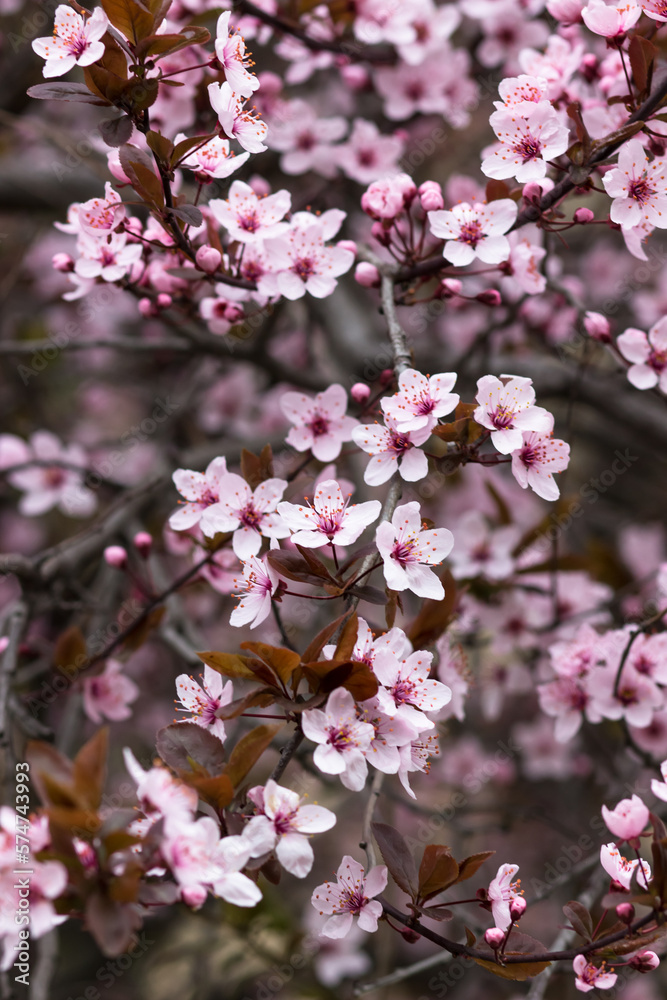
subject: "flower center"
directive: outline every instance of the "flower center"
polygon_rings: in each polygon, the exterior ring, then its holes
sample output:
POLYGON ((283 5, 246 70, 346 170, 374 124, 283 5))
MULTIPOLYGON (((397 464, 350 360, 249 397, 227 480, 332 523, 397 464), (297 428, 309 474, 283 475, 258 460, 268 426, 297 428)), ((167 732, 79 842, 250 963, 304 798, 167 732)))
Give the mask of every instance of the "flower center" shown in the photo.
POLYGON ((509 427, 512 425, 515 415, 514 410, 507 406, 502 404, 497 406, 497 407, 491 418, 494 425, 497 429, 504 429, 509 427))
POLYGON ((480 241, 485 238, 479 220, 474 221, 466 223, 461 226, 459 237, 459 241, 466 243, 475 248, 480 241))
POLYGON ((257 217, 257 213, 253 210, 244 215, 239 215, 238 218, 239 226, 245 231, 252 233, 257 232, 261 226, 261 222, 257 217))
POLYGON ((667 366, 667 352, 654 349, 652 349, 647 360, 647 364, 657 372, 662 372, 667 366))
POLYGON ((305 283, 315 272, 315 263, 312 258, 304 257, 306 258, 297 258, 292 265, 292 269, 305 283))
POLYGON ((263 517, 263 513, 256 510, 251 501, 240 513, 240 520, 244 526, 257 530, 260 523, 263 517))
POLYGON ((650 185, 644 174, 641 177, 632 181, 628 187, 628 196, 635 199, 642 208, 656 192, 650 185))
POLYGON ((522 158, 522 162, 526 163, 533 159, 538 159, 541 155, 541 143, 535 137, 528 135, 521 139, 518 143, 514 145, 513 149, 516 154, 522 158))
POLYGON ((307 426, 311 431, 314 437, 319 437, 329 432, 329 421, 323 416, 319 414, 316 414, 307 426))

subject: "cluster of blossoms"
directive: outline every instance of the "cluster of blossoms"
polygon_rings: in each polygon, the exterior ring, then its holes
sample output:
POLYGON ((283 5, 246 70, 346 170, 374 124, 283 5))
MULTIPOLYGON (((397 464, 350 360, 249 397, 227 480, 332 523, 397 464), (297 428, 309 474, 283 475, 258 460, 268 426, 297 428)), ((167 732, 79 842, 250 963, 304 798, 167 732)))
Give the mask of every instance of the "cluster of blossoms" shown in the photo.
MULTIPOLYGON (((206 663, 201 683, 183 672, 176 677, 179 721, 161 731, 157 748, 166 765, 145 768, 125 749, 141 815, 116 829, 112 811, 102 807, 92 838, 73 837, 67 867, 57 859, 60 802, 53 808, 53 838, 45 820, 32 823, 31 935, 38 938, 64 920, 69 898, 103 899, 118 926, 133 932, 156 900, 200 908, 210 894, 247 909, 261 901, 260 875, 275 881, 277 867, 305 880, 316 862, 310 837, 333 829, 336 814, 279 783, 283 761, 262 784, 251 785, 243 768, 272 727, 258 726, 229 748, 239 718, 291 723, 325 785, 362 792, 370 770, 397 776, 409 797, 417 799, 410 781, 440 756, 438 723, 455 719, 438 777, 465 789, 489 761, 475 735, 457 736, 474 683, 482 720, 498 720, 509 703, 532 704, 536 717, 513 728, 523 759, 496 759, 499 786, 521 769, 529 780, 587 774, 590 758, 575 751, 581 722, 618 721, 633 740, 667 726, 667 637, 660 614, 648 626, 611 628, 614 592, 589 570, 572 570, 555 543, 545 548, 544 506, 561 496, 555 476, 569 467, 570 450, 528 376, 479 372, 521 370, 531 338, 545 349, 571 336, 594 265, 568 275, 552 247, 561 232, 594 224, 642 261, 652 230, 667 228, 667 129, 648 99, 667 7, 656 0, 418 0, 408 3, 360 0, 340 19, 332 5, 312 6, 292 34, 275 0, 262 0, 234 23, 226 1, 209 38, 206 0, 185 0, 152 11, 137 4, 131 25, 110 1, 92 13, 58 6, 53 36, 33 42, 48 81, 80 66, 86 82, 33 88, 36 97, 83 98, 121 113, 104 124, 111 182, 101 196, 70 204, 53 268, 69 280, 68 304, 114 285, 145 321, 136 346, 149 349, 160 316, 173 332, 172 350, 263 361, 268 384, 253 431, 299 453, 295 463, 242 451, 239 472, 229 469, 220 440, 180 451, 184 424, 172 433, 169 466, 181 499, 164 534, 168 555, 190 559, 190 570, 170 589, 132 571, 125 548, 109 545, 102 570, 120 569, 141 618, 110 646, 145 642, 144 629, 192 660, 192 640, 165 602, 196 575, 237 600, 229 625, 280 632, 284 647, 241 643, 253 655, 198 653, 206 663), (502 78, 478 166, 487 188, 471 176, 415 182, 413 152, 450 138, 423 141, 415 115, 436 115, 454 129, 465 128, 479 99, 478 64, 502 78), (394 351, 394 371, 348 360, 328 326, 335 310, 307 301, 329 299, 358 256, 356 297, 380 296, 394 351), (276 72, 255 73, 245 40, 276 41, 288 86, 335 72, 334 114, 326 114, 315 84, 292 96, 276 72), (278 307, 275 324, 298 325, 308 306, 317 306, 316 335, 243 346, 243 323, 278 307), (309 617, 302 655, 299 615, 310 601, 345 601, 345 615, 314 638, 309 617), (442 361, 419 337, 404 337, 398 317, 422 306, 444 348, 442 361), (322 382, 308 370, 322 356, 326 371, 375 373, 349 389, 322 382), (290 190, 251 171, 262 153, 289 178, 309 176, 290 190), (347 213, 334 205, 339 188, 350 180, 366 188, 347 213), (425 505, 450 475, 439 523, 426 520, 425 505), (351 615, 364 600, 386 608, 385 625, 351 615), (371 118, 373 104, 402 129, 383 133, 371 118), (374 250, 338 236, 371 232, 374 250), (565 195, 591 199, 568 215, 565 195), (437 374, 419 371, 427 346, 437 374), (366 492, 392 483, 386 503, 366 492), (393 625, 417 603, 417 620, 393 625), (456 393, 477 380, 473 400, 456 393), (549 34, 545 10, 558 26, 549 34)), ((19 513, 32 516, 54 509, 85 518, 98 506, 84 449, 41 430, 28 439, 0 434, 0 470, 21 494, 19 513)), ((661 822, 636 795, 601 813, 612 837, 599 854, 619 921, 634 935, 633 893, 643 903, 665 867, 638 854, 650 823, 660 856, 661 822)), ((365 868, 346 852, 333 882, 316 886, 311 899, 325 939, 378 930, 391 863, 365 868)), ((632 387, 667 391, 667 304, 656 295, 639 317, 612 345, 607 318, 587 311, 584 329, 623 358, 632 387)), ((59 669, 70 646, 83 645, 85 666, 104 661, 102 672, 76 681, 90 722, 129 720, 141 689, 122 670, 127 651, 97 656, 77 624, 52 657, 59 669)), ((197 371, 194 439, 250 429, 244 409, 260 382, 238 368, 218 381, 214 363, 197 371)), ((493 916, 483 942, 500 965, 526 909, 516 864, 506 863, 474 901, 493 916)), ((643 973, 657 967, 658 956, 644 948, 602 959, 588 944, 572 963, 578 991, 613 988, 623 965, 643 973)), ((13 838, 21 820, 5 808, 0 813, 0 875, 15 913, 13 838)), ((219 598, 197 585, 184 597, 188 614, 220 628, 219 598)), ((87 615, 83 582, 54 591, 56 614, 71 603, 87 615)), ((0 638, 0 654, 30 655, 43 644, 41 624, 22 646, 0 638)), ((17 929, 2 909, 3 969, 11 965, 17 929)), ((653 585, 654 563, 639 583, 628 619, 653 585)), ((48 588, 40 560, 16 576, 48 588)), ((415 920, 429 918, 421 883, 411 902, 415 920)), ((667 760, 652 792, 667 802, 667 760)), ((121 518, 100 544, 125 540, 121 518)), ((76 800, 86 768, 74 762, 76 800)), ((656 589, 667 594, 664 565, 656 589)))
POLYGON ((604 719, 623 720, 634 729, 649 729, 655 715, 665 706, 665 687, 667 683, 667 638, 665 634, 639 634, 630 626, 600 633, 585 623, 571 640, 559 642, 550 648, 551 665, 557 678, 537 687, 542 711, 556 719, 556 737, 565 742, 577 732, 583 720, 596 723, 604 719))

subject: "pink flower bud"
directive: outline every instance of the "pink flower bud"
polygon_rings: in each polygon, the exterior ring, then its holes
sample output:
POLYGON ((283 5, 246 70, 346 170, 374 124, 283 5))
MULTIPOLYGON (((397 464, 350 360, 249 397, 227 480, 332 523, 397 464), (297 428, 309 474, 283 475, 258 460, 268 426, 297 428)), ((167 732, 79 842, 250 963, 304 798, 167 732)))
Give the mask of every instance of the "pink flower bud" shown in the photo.
POLYGON ((104 559, 108 565, 118 569, 123 569, 127 563, 127 551, 121 546, 113 545, 105 548, 104 551, 104 559))
POLYGON ((417 187, 413 180, 408 174, 400 173, 393 178, 394 182, 402 193, 405 206, 408 207, 417 195, 417 187))
POLYGON ((73 259, 69 254, 60 252, 55 254, 52 258, 52 265, 54 269, 64 273, 72 272, 74 269, 74 263, 73 259))
POLYGON ((152 536, 148 533, 144 531, 139 531, 134 537, 133 542, 142 558, 147 558, 150 553, 152 546, 152 536))
POLYGON ((599 74, 599 64, 597 56, 591 53, 590 53, 583 56, 579 69, 579 70, 588 83, 595 81, 599 74))
POLYGON ((541 187, 538 183, 531 181, 524 186, 522 190, 522 196, 524 200, 532 204, 539 203, 543 192, 541 187))
POLYGON ((357 250, 357 245, 355 241, 351 240, 342 240, 337 242, 336 246, 341 249, 347 250, 351 252, 356 256, 357 250))
POLYGON ((371 234, 379 243, 385 246, 389 245, 391 241, 391 233, 385 228, 381 222, 377 221, 373 223, 371 230, 371 234))
POLYGON ((588 334, 594 339, 604 343, 610 343, 611 341, 609 321, 602 314, 591 311, 585 313, 584 322, 584 326, 588 334))
POLYGON ((192 908, 196 909, 202 906, 207 897, 207 891, 203 886, 197 885, 194 885, 181 888, 181 897, 184 903, 192 908))
POLYGON ((631 799, 622 799, 613 810, 609 810, 604 804, 601 811, 604 821, 611 833, 620 840, 632 841, 637 839, 645 829, 649 821, 649 810, 638 795, 634 794, 631 799))
POLYGON ((0 639, 0 654, 2 654, 9 645, 9 636, 2 636, 0 639))
POLYGON ((436 181, 425 181, 418 189, 421 205, 425 212, 439 210, 443 209, 445 203, 441 187, 436 181))
POLYGON ((646 974, 659 966, 660 960, 656 953, 648 950, 640 952, 632 958, 628 964, 638 972, 642 974, 646 974))
POLYGON ((224 319, 233 324, 238 322, 245 316, 244 311, 241 305, 233 303, 226 303, 223 310, 223 315, 224 319))
POLYGON ((196 263, 199 268, 204 271, 211 274, 218 270, 222 260, 222 255, 218 250, 208 245, 204 245, 197 250, 196 257, 196 263))
POLYGON ((582 224, 591 223, 595 217, 593 212, 588 207, 580 207, 576 209, 573 217, 575 222, 582 224))
POLYGON ((388 368, 383 370, 380 374, 379 378, 379 382, 382 387, 386 387, 392 383, 394 379, 394 372, 392 368, 388 368))
POLYGON ((496 951, 500 947, 505 938, 505 931, 497 927, 493 927, 486 930, 484 934, 484 938, 487 944, 496 951))
POLYGON ((361 196, 361 206, 364 212, 375 220, 384 220, 393 221, 404 210, 404 200, 402 192, 394 176, 373 182, 361 196))
POLYGON ((581 11, 584 4, 585 0, 547 0, 546 6, 549 13, 564 26, 569 26, 581 21, 581 11))
POLYGON ((350 394, 355 401, 361 404, 365 403, 370 396, 371 392, 370 387, 364 383, 358 382, 353 385, 350 390, 350 394))
POLYGON ((354 277, 357 282, 364 287, 379 287, 381 283, 380 274, 376 266, 366 262, 361 262, 355 267, 354 277))
POLYGON ((254 192, 258 197, 262 197, 271 193, 271 187, 268 181, 264 177, 255 174, 249 178, 248 183, 254 192))
POLYGON ((525 898, 521 896, 518 896, 510 901, 509 908, 510 917, 512 921, 516 921, 520 919, 525 911, 527 906, 525 898))
POLYGON ((479 293, 476 297, 476 300, 485 305, 492 307, 496 307, 502 305, 502 299, 499 291, 495 289, 489 289, 479 293))
POLYGON ((619 920, 628 925, 630 925, 634 919, 635 915, 635 910, 634 905, 628 902, 624 902, 619 904, 616 908, 616 914, 619 920))
POLYGON ((160 293, 157 297, 156 303, 158 308, 163 309, 169 308, 172 304, 172 298, 170 294, 164 293, 160 293))
POLYGON ((421 939, 421 935, 414 930, 410 928, 404 927, 401 931, 402 936, 406 942, 410 944, 415 943, 421 939))
POLYGON ((340 73, 346 84, 350 89, 358 91, 367 88, 370 82, 370 77, 368 72, 364 67, 357 63, 353 64, 348 64, 340 68, 340 73))
POLYGON ((462 289, 462 283, 460 280, 453 278, 444 278, 441 283, 441 291, 442 297, 447 298, 455 296, 460 294, 462 289))
POLYGON ((143 298, 139 300, 138 305, 139 312, 146 318, 153 318, 158 314, 158 310, 152 301, 148 298, 143 298))

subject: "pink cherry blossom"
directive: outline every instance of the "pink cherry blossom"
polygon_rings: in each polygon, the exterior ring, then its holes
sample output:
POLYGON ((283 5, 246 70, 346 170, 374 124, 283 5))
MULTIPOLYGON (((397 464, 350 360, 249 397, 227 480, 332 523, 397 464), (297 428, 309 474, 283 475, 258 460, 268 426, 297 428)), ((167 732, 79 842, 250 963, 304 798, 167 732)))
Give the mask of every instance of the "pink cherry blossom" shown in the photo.
POLYGON ((640 0, 643 12, 648 16, 660 22, 667 22, 667 0, 640 0))
POLYGON ((2 957, 0 961, 0 969, 7 970, 18 960, 19 928, 23 927, 29 931, 30 938, 37 940, 68 919, 66 915, 58 915, 53 904, 66 891, 68 880, 67 868, 58 860, 40 862, 31 859, 28 886, 17 881, 20 877, 19 873, 14 871, 15 865, 0 870, 0 896, 5 904, 0 907, 0 942, 2 946, 2 957), (14 917, 24 913, 29 917, 28 925, 19 925, 14 917), (30 905, 24 910, 20 903, 21 895, 30 905), (29 893, 25 897, 26 887, 29 893))
POLYGON ((464 514, 457 523, 454 537, 455 541, 450 556, 453 576, 457 579, 473 578, 481 575, 490 580, 500 580, 507 577, 514 571, 515 563, 512 553, 520 538, 520 529, 514 525, 507 525, 493 530, 482 514, 474 509, 464 514))
POLYGON ((667 228, 667 167, 661 158, 649 161, 643 146, 639 139, 631 139, 621 149, 618 156, 618 166, 604 173, 603 184, 607 192, 613 199, 610 211, 610 218, 624 229, 631 229, 644 221, 658 228, 667 228))
POLYGON ((140 692, 138 686, 129 678, 122 674, 123 663, 109 658, 102 673, 92 677, 83 677, 83 703, 86 714, 93 722, 100 723, 106 718, 115 721, 130 718, 132 713, 129 705, 136 700, 140 692))
POLYGON ((81 257, 75 263, 75 273, 85 279, 100 278, 105 281, 116 282, 132 272, 133 268, 142 257, 142 246, 137 243, 128 243, 127 234, 113 232, 100 239, 89 238, 85 233, 80 236, 77 245, 81 257))
POLYGON ((628 381, 637 388, 643 390, 659 386, 661 391, 667 393, 667 317, 663 317, 647 333, 631 327, 618 337, 617 346, 624 358, 632 362, 627 373, 628 381))
POLYGON ((375 733, 366 760, 374 767, 384 773, 393 774, 398 772, 401 764, 400 748, 411 743, 418 735, 422 728, 413 726, 404 716, 399 716, 387 697, 383 698, 376 696, 363 702, 359 707, 361 720, 372 725, 375 733))
POLYGON ((313 456, 321 462, 330 462, 337 458, 344 442, 351 440, 353 430, 359 422, 345 415, 347 404, 347 395, 342 385, 334 384, 313 398, 297 392, 287 392, 280 398, 280 407, 285 415, 294 426, 287 435, 286 442, 299 451, 312 450, 313 456))
POLYGON ((213 893, 226 901, 242 907, 253 907, 261 900, 262 894, 257 884, 240 871, 248 862, 250 852, 249 845, 243 836, 228 836, 220 839, 212 854, 212 859, 217 869, 215 880, 212 885, 213 893))
POLYGON ((241 97, 248 98, 259 88, 260 84, 258 78, 246 68, 250 63, 243 38, 239 33, 230 33, 229 21, 231 16, 231 11, 225 11, 219 16, 216 27, 215 51, 217 58, 225 72, 225 78, 229 83, 233 91, 241 97))
POLYGON ((186 721, 193 722, 208 730, 224 742, 226 734, 224 723, 216 714, 219 708, 230 703, 234 695, 232 681, 223 682, 222 676, 206 664, 201 685, 195 681, 193 677, 186 674, 180 674, 176 680, 176 689, 182 707, 178 710, 190 713, 190 717, 186 721))
POLYGON ((656 779, 651 779, 651 790, 655 796, 666 802, 667 800, 667 761, 663 761, 661 765, 660 764, 663 781, 661 782, 656 779))
POLYGON ((211 460, 204 474, 192 470, 178 469, 172 475, 174 484, 185 500, 182 505, 169 519, 169 527, 175 531, 185 531, 199 524, 204 534, 211 536, 215 534, 216 529, 209 524, 211 508, 220 503, 220 480, 228 474, 226 459, 222 456, 211 460))
POLYGON ((336 824, 336 815, 328 809, 315 805, 302 805, 302 800, 298 793, 278 785, 274 780, 270 779, 265 786, 256 786, 248 791, 248 797, 254 804, 259 814, 250 819, 243 832, 244 839, 251 845, 253 858, 274 850, 279 861, 287 871, 299 878, 304 878, 312 869, 314 854, 307 835, 328 831, 336 824))
POLYGON ((352 929, 354 915, 358 917, 358 924, 361 929, 370 932, 376 932, 378 920, 382 914, 382 904, 372 898, 383 892, 387 885, 388 875, 387 867, 381 865, 375 866, 364 877, 364 867, 347 854, 342 860, 337 872, 338 885, 327 882, 316 887, 311 898, 312 905, 321 913, 331 915, 322 928, 321 934, 326 937, 337 938, 343 937, 352 929))
POLYGON ((425 427, 433 428, 440 418, 454 410, 460 399, 459 395, 450 391, 456 382, 456 373, 442 373, 428 377, 411 368, 401 373, 399 380, 399 391, 392 396, 383 398, 381 404, 384 413, 393 419, 401 430, 408 431, 418 430, 425 427))
POLYGON ((97 505, 95 493, 83 484, 87 460, 84 451, 77 444, 63 445, 50 431, 42 430, 33 434, 29 440, 30 458, 36 459, 39 464, 8 474, 8 480, 12 486, 23 491, 24 495, 19 502, 19 511, 26 516, 38 516, 57 506, 66 515, 76 517, 88 517, 93 513, 97 505))
POLYGON ((523 490, 530 486, 538 496, 550 502, 559 498, 560 490, 553 477, 554 473, 562 472, 569 465, 570 448, 567 443, 559 439, 555 439, 549 434, 541 434, 535 431, 523 432, 523 445, 512 454, 512 473, 523 490))
POLYGON ((532 111, 531 104, 538 104, 547 98, 548 81, 543 78, 526 74, 515 77, 509 77, 502 80, 499 85, 498 91, 502 100, 493 102, 497 110, 508 109, 514 109, 517 113, 524 114, 532 111))
POLYGON ((57 7, 55 12, 53 36, 44 37, 32 40, 32 48, 37 54, 46 60, 43 70, 43 77, 50 78, 60 76, 68 72, 76 65, 86 67, 101 59, 105 51, 104 45, 100 40, 109 26, 108 18, 100 6, 86 20, 67 5, 62 4, 57 7))
MULTIPOLYGON (((206 180, 226 178, 236 171, 248 160, 250 153, 246 152, 239 155, 230 152, 230 145, 228 140, 215 136, 190 152, 180 162, 178 166, 194 171, 200 179, 206 180)), ((178 133, 174 139, 174 146, 186 139, 185 133, 178 133)))
POLYGON ((386 426, 374 425, 359 425, 352 431, 352 438, 357 446, 372 456, 364 474, 364 480, 368 485, 377 486, 387 482, 397 470, 405 481, 414 482, 424 478, 428 470, 428 459, 422 450, 417 446, 426 443, 432 431, 428 425, 418 430, 402 430, 391 416, 386 416, 385 421, 386 426))
POLYGON ((555 731, 556 740, 560 743, 568 742, 578 731, 585 716, 592 723, 601 722, 602 714, 597 704, 595 687, 587 676, 577 679, 570 677, 561 677, 554 681, 536 686, 541 710, 546 714, 556 718, 555 731))
POLYGON ((651 870, 649 864, 642 859, 641 866, 638 859, 629 860, 621 855, 614 842, 601 846, 600 855, 600 863, 609 876, 626 890, 630 890, 632 878, 636 871, 638 885, 646 889, 651 876, 651 870))
POLYGON ((544 101, 531 107, 524 115, 514 109, 498 110, 491 115, 490 122, 500 143, 490 150, 481 165, 482 172, 493 179, 515 177, 520 184, 545 178, 548 162, 564 153, 569 143, 569 133, 548 101, 544 101))
POLYGON ((242 591, 234 596, 240 599, 237 606, 232 612, 230 618, 230 624, 235 627, 241 627, 248 624, 252 630, 262 623, 271 613, 271 600, 279 585, 279 578, 268 561, 252 557, 243 563, 243 580, 234 579, 234 587, 242 591))
POLYGON ((645 829, 649 821, 649 810, 638 795, 634 794, 631 799, 624 799, 619 802, 613 811, 602 805, 602 816, 610 832, 619 840, 637 841, 640 835, 645 829))
POLYGON ((349 506, 349 497, 344 499, 339 484, 334 480, 326 480, 319 485, 315 493, 313 505, 305 506, 284 502, 278 504, 277 510, 293 534, 291 539, 294 543, 308 547, 319 547, 326 544, 349 545, 356 541, 368 525, 377 519, 381 510, 381 503, 377 500, 349 506))
POLYGON ((443 251, 444 257, 456 266, 465 266, 478 257, 484 263, 497 264, 508 259, 510 252, 510 244, 505 234, 516 221, 518 206, 512 199, 500 199, 487 204, 478 203, 471 205, 465 202, 454 206, 451 211, 442 210, 428 213, 429 224, 433 235, 446 241, 443 251))
POLYGON ((378 127, 373 122, 362 119, 355 119, 352 130, 347 142, 336 147, 336 161, 345 174, 361 184, 367 185, 382 176, 398 172, 398 160, 403 151, 404 141, 397 136, 380 134, 378 127))
POLYGON ((174 822, 167 827, 160 849, 165 862, 181 888, 184 900, 191 905, 200 905, 206 897, 207 889, 222 873, 215 862, 214 853, 220 839, 220 830, 215 820, 208 816, 200 818, 193 822, 174 822))
POLYGON ((219 480, 220 501, 210 510, 206 526, 202 525, 204 533, 234 532, 232 543, 234 552, 243 561, 258 554, 263 538, 283 538, 289 536, 289 529, 276 510, 287 484, 286 480, 271 478, 264 481, 253 492, 245 480, 237 474, 229 473, 219 480))
POLYGON ((410 785, 408 774, 416 772, 428 773, 431 766, 430 757, 439 757, 440 753, 437 733, 429 733, 428 737, 422 734, 409 744, 399 747, 400 763, 398 774, 399 779, 403 787, 412 798, 416 800, 416 795, 410 785))
POLYGON ((397 507, 390 522, 383 522, 376 530, 376 543, 383 560, 383 570, 388 587, 398 591, 410 590, 418 596, 438 600, 444 598, 444 589, 439 579, 428 566, 437 565, 450 553, 454 544, 454 538, 451 532, 445 528, 422 530, 419 502, 413 501, 397 507))
POLYGON ((208 206, 216 219, 229 233, 231 239, 244 243, 255 242, 262 239, 278 236, 287 231, 289 227, 288 223, 281 221, 290 210, 291 197, 288 191, 281 190, 271 195, 259 198, 250 186, 242 181, 237 180, 232 183, 227 200, 217 199, 211 200, 208 206))
POLYGON ((302 715, 302 729, 307 738, 318 744, 313 759, 316 766, 326 774, 339 774, 343 785, 354 791, 359 791, 363 787, 367 773, 367 763, 365 757, 375 736, 374 726, 358 720, 354 697, 345 688, 337 688, 330 694, 324 710, 312 709, 304 711, 302 715))
POLYGON ((445 684, 430 678, 433 654, 418 649, 401 661, 388 649, 382 649, 376 654, 372 670, 389 695, 394 704, 389 710, 416 727, 418 732, 431 727, 423 718, 423 713, 437 712, 451 701, 452 694, 451 689, 445 684))
POLYGON ((119 195, 108 181, 105 186, 105 198, 94 198, 77 206, 76 218, 76 228, 79 233, 83 233, 96 239, 110 234, 126 216, 126 208, 123 204, 119 195))
POLYGON ((337 170, 334 143, 343 138, 347 128, 347 121, 343 116, 320 117, 309 103, 299 99, 285 104, 270 120, 270 128, 267 142, 270 148, 281 152, 280 168, 286 175, 297 175, 313 170, 325 177, 333 177, 337 170))
POLYGON ((267 148, 264 142, 268 131, 267 125, 251 112, 244 109, 244 102, 232 90, 229 84, 226 80, 223 84, 215 83, 208 84, 208 92, 210 104, 217 115, 221 126, 228 138, 236 139, 245 150, 251 153, 258 153, 263 151, 267 148))
POLYGON ((491 436, 492 443, 501 454, 509 454, 523 447, 523 432, 530 431, 548 433, 553 425, 553 418, 545 409, 534 404, 535 395, 531 379, 517 376, 502 376, 509 381, 504 383, 494 376, 488 375, 478 379, 476 400, 479 404, 474 414, 475 421, 492 431, 491 436))
POLYGON ((325 298, 332 294, 337 284, 336 278, 348 271, 354 263, 354 252, 341 244, 331 246, 327 243, 338 231, 346 214, 341 211, 333 208, 318 217, 309 212, 298 212, 291 218, 289 230, 284 236, 266 240, 264 246, 269 273, 262 276, 258 283, 259 292, 268 296, 281 295, 290 300, 295 300, 304 296, 307 292, 317 298, 325 298))
POLYGON ((197 807, 198 798, 197 791, 175 778, 167 768, 162 766, 153 767, 146 771, 141 767, 131 750, 125 747, 123 753, 126 768, 137 786, 136 794, 141 808, 151 823, 162 817, 165 821, 166 826, 191 822, 197 807))
POLYGON ((584 955, 577 955, 573 961, 573 967, 576 974, 575 986, 579 991, 587 992, 595 988, 606 990, 613 987, 618 977, 616 973, 606 972, 606 965, 604 961, 598 966, 588 961, 584 955))
POLYGON ((520 866, 513 864, 502 864, 499 869, 496 876, 489 886, 487 893, 488 899, 491 903, 493 919, 496 926, 505 931, 510 927, 512 920, 510 913, 510 904, 513 900, 522 895, 520 888, 521 880, 512 881, 520 866))
POLYGON ((606 0, 588 0, 587 4, 581 11, 582 19, 590 31, 608 38, 612 38, 623 35, 635 24, 642 12, 641 6, 634 0, 615 0, 615 2, 606 2, 606 0))

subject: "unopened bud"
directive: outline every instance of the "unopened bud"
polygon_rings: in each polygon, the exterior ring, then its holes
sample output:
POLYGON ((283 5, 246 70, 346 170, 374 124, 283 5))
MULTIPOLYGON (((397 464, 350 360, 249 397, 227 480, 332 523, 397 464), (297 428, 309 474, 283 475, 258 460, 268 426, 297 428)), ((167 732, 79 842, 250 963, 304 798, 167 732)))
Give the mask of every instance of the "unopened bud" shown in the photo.
POLYGON ((123 569, 127 562, 127 551, 121 546, 113 545, 105 548, 104 551, 104 558, 108 565, 118 569, 123 569))
POLYGON ((233 324, 239 322, 244 316, 244 311, 241 305, 233 303, 226 303, 223 310, 224 319, 233 324))
POLYGON ((389 246, 391 239, 391 233, 385 228, 381 222, 377 221, 371 225, 371 234, 379 243, 385 246, 389 246))
POLYGON ((353 90, 361 90, 367 87, 370 82, 370 76, 367 70, 358 63, 343 65, 339 71, 347 86, 353 90))
POLYGON ((439 210, 443 209, 445 203, 441 187, 436 181, 426 181, 420 185, 418 191, 422 208, 427 212, 439 210))
POLYGON ((659 957, 654 952, 646 950, 639 953, 632 958, 628 964, 638 972, 644 974, 649 972, 656 968, 660 963, 659 957))
POLYGON ((366 402, 370 396, 371 392, 370 387, 364 383, 358 382, 353 385, 350 390, 350 394, 356 402, 362 404, 366 402))
POLYGON ((518 896, 511 900, 509 906, 509 911, 512 921, 516 921, 520 919, 526 910, 527 904, 525 898, 521 896, 518 896))
POLYGON ((73 259, 69 254, 60 252, 55 254, 52 258, 52 265, 55 270, 65 273, 73 272, 74 268, 74 263, 73 259))
POLYGON ((420 940, 421 936, 417 932, 410 928, 404 927, 401 931, 402 936, 405 941, 410 944, 415 943, 420 940))
POLYGON ((158 310, 152 301, 148 298, 141 298, 138 303, 138 309, 142 316, 146 318, 153 318, 158 314, 158 310))
POLYGON ((338 248, 350 251, 356 256, 357 250, 357 245, 355 241, 351 240, 341 240, 336 244, 338 248))
POLYGON ((392 383, 394 379, 394 373, 393 369, 389 368, 385 369, 380 373, 379 380, 381 386, 385 387, 392 383))
POLYGON ((147 558, 150 553, 152 546, 152 536, 148 533, 144 531, 139 531, 134 537, 133 542, 142 558, 147 558))
POLYGON ((218 250, 208 245, 204 245, 197 250, 196 257, 196 263, 199 268, 207 273, 213 273, 217 271, 222 261, 222 255, 218 250))
POLYGON ((172 304, 172 298, 170 294, 164 293, 160 293, 157 297, 156 303, 158 308, 163 309, 169 308, 172 304))
POLYGON ((495 289, 489 289, 479 293, 476 297, 476 300, 485 305, 492 307, 496 307, 502 305, 502 299, 499 291, 495 289))
POLYGON ((181 897, 184 903, 192 908, 196 909, 203 905, 207 897, 208 893, 204 887, 199 885, 192 885, 181 889, 181 897))
POLYGON ((533 181, 528 183, 523 187, 522 194, 524 200, 532 204, 539 203, 543 193, 540 185, 533 181))
POLYGON ((584 317, 584 326, 590 337, 602 343, 610 343, 611 341, 609 321, 602 314, 591 311, 587 311, 584 317))
POLYGON ((376 266, 366 262, 360 262, 355 269, 354 275, 355 281, 364 287, 379 287, 381 283, 380 274, 376 266))
POLYGON ((486 942, 492 949, 497 950, 501 945, 505 938, 505 932, 497 927, 493 927, 486 930, 484 934, 484 938, 486 942))
POLYGON ((575 222, 582 224, 591 223, 595 217, 593 211, 585 207, 578 207, 573 216, 575 222))
POLYGON ((443 298, 447 298, 459 295, 462 289, 462 283, 460 280, 453 278, 446 278, 441 281, 440 292, 443 298))
POLYGON ((622 902, 616 908, 616 914, 619 920, 628 925, 630 925, 634 919, 635 915, 635 909, 632 903, 626 902, 622 902))

